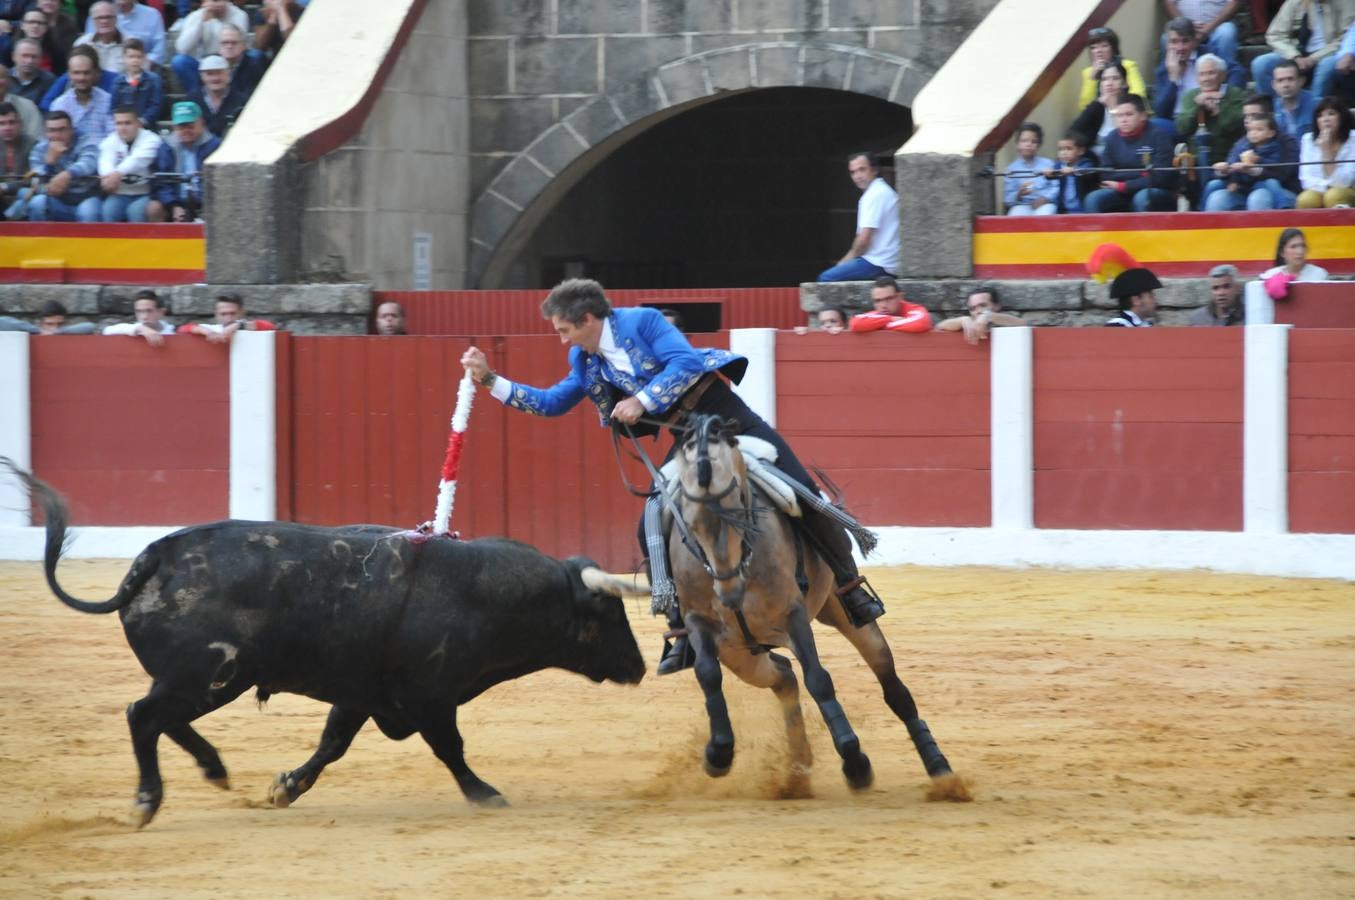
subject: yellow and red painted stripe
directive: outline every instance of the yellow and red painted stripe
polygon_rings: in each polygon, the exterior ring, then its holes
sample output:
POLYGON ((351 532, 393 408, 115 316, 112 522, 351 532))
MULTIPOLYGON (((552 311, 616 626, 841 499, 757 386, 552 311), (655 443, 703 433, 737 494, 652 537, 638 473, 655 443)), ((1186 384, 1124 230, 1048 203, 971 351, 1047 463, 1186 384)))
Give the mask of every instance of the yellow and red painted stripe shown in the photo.
POLYGON ((1265 212, 1203 213, 1132 213, 1038 217, 977 217, 974 227, 974 265, 976 277, 1000 279, 1087 278, 1085 265, 1096 246, 1109 242, 1121 245, 1141 263, 1164 277, 1202 277, 1216 264, 1232 263, 1244 274, 1255 274, 1272 266, 1279 233, 1289 226, 1303 229, 1309 248, 1309 261, 1338 274, 1355 274, 1355 210, 1289 210, 1265 212))
POLYGON ((7 282, 101 284, 178 284, 202 282, 205 278, 205 238, 202 224, 97 224, 0 222, 0 280, 7 282))

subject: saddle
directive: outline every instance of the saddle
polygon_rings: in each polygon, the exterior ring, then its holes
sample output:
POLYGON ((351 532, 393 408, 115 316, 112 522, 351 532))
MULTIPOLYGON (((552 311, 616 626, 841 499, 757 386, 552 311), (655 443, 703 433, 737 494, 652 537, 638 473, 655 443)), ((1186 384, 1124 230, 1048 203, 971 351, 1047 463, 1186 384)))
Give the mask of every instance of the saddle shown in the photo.
MULTIPOLYGON (((770 471, 778 456, 776 447, 768 441, 749 435, 742 435, 737 438, 737 446, 743 456, 750 480, 780 511, 793 518, 802 518, 802 512, 798 499, 784 477, 770 471)), ((680 489, 678 474, 678 460, 674 458, 665 463, 659 470, 668 486, 670 496, 676 500, 680 489)), ((671 528, 672 511, 665 505, 663 509, 662 526, 665 533, 671 528)))

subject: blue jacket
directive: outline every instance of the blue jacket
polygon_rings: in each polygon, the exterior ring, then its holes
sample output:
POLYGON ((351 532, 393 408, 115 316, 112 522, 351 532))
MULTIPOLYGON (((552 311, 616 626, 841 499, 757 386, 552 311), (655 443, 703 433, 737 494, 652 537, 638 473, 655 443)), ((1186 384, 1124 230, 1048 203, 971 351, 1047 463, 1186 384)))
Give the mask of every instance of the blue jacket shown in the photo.
MULTIPOLYGON (((1179 101, 1185 92, 1177 90, 1179 86, 1168 77, 1165 60, 1156 66, 1152 100, 1152 106, 1155 115, 1164 119, 1171 120, 1175 118, 1179 101)), ((1235 61, 1229 63, 1225 81, 1229 85, 1244 92, 1249 76, 1246 69, 1235 61)))
MULTIPOLYGON (((200 177, 186 184, 171 183, 162 179, 152 178, 152 197, 166 207, 188 199, 201 200, 202 184, 200 177)), ((176 134, 171 134, 161 143, 153 171, 159 173, 179 173, 183 146, 176 134)), ((204 160, 220 146, 221 139, 205 129, 196 148, 196 164, 191 171, 202 173, 204 160)))
POLYGON ((134 88, 123 75, 118 75, 110 92, 113 99, 111 108, 116 109, 122 106, 131 106, 137 109, 137 115, 143 126, 152 130, 157 130, 163 104, 163 89, 161 77, 153 72, 144 72, 134 88))
POLYGON ((635 374, 623 373, 610 366, 601 355, 588 353, 576 345, 569 352, 569 373, 553 386, 544 389, 514 382, 506 405, 525 412, 545 416, 557 416, 568 412, 586 396, 597 406, 602 427, 611 427, 610 414, 616 403, 643 390, 654 403, 653 414, 662 415, 670 411, 686 391, 707 372, 722 371, 736 383, 740 381, 748 365, 746 358, 725 350, 693 348, 684 335, 670 324, 657 309, 638 307, 615 309, 609 319, 616 345, 626 351, 635 374))
POLYGON ((1152 168, 1171 167, 1173 160, 1172 136, 1149 120, 1143 133, 1132 139, 1126 139, 1117 129, 1107 136, 1102 162, 1103 166, 1117 171, 1102 175, 1103 180, 1125 181, 1125 195, 1130 196, 1145 188, 1151 187, 1172 190, 1177 186, 1178 174, 1175 170, 1144 174, 1144 155, 1148 154, 1148 166, 1152 168))
MULTIPOLYGON (((50 167, 45 163, 49 141, 45 139, 36 144, 30 154, 29 161, 30 170, 44 176, 54 176, 68 170, 73 179, 90 178, 97 175, 99 150, 97 141, 77 136, 75 143, 50 167)), ((69 202, 76 202, 89 196, 96 196, 98 184, 92 181, 84 188, 71 187, 61 199, 69 202)))
MULTIPOLYGON (((1296 164, 1299 157, 1297 145, 1293 138, 1280 132, 1275 138, 1260 145, 1253 146, 1245 136, 1237 141, 1228 155, 1229 164, 1239 162, 1242 153, 1249 149, 1254 150, 1263 164, 1291 163, 1296 164)), ((1266 168, 1258 177, 1244 171, 1230 172, 1225 180, 1249 190, 1262 181, 1273 178, 1279 181, 1283 187, 1296 193, 1301 189, 1297 172, 1297 165, 1287 165, 1279 168, 1266 168)))
POLYGON ((1313 131, 1315 110, 1318 101, 1310 90, 1302 89, 1298 96, 1298 106, 1296 112, 1292 115, 1285 110, 1280 99, 1275 96, 1274 117, 1279 128, 1290 135, 1297 141, 1301 140, 1302 136, 1313 131))

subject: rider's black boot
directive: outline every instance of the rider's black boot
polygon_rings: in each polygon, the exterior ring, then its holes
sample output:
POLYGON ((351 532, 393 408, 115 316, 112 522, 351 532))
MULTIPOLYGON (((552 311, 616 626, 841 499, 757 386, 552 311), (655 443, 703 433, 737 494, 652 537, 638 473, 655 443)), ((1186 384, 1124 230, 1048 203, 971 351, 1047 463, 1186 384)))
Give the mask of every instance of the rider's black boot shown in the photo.
POLYGON ((691 647, 684 624, 675 602, 668 612, 669 631, 665 633, 664 649, 656 672, 661 676, 674 673, 694 665, 694 652, 691 647))
POLYGON ((866 581, 864 576, 857 575, 849 581, 838 585, 836 591, 848 616, 855 627, 859 628, 874 621, 885 613, 882 601, 866 581))

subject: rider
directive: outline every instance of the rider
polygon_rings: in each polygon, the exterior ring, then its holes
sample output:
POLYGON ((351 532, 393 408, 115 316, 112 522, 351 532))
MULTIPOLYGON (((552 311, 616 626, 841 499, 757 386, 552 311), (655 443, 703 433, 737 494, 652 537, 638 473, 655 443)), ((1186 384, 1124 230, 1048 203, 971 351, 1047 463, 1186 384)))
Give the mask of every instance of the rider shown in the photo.
MULTIPOLYGON (((635 426, 643 417, 673 426, 684 412, 695 411, 738 422, 738 431, 770 442, 778 450, 777 466, 790 477, 813 490, 819 490, 782 437, 741 400, 717 371, 738 383, 747 367, 748 359, 724 350, 695 348, 655 308, 612 308, 600 284, 588 279, 568 279, 554 288, 542 304, 543 317, 548 318, 564 343, 573 345, 569 352, 569 373, 553 386, 544 389, 512 382, 490 370, 484 352, 471 346, 460 362, 502 404, 537 415, 554 416, 565 414, 586 396, 596 404, 603 427, 618 423, 635 426)), ((883 615, 883 606, 857 571, 847 533, 840 524, 806 507, 802 518, 835 574, 838 595, 854 624, 859 627, 883 615)), ((676 604, 669 609, 669 622, 676 640, 659 663, 658 674, 669 674, 690 665, 691 653, 676 604)), ((667 456, 671 457, 681 436, 673 429, 674 443, 667 456)), ((656 428, 635 427, 636 433, 656 433, 656 428)))

